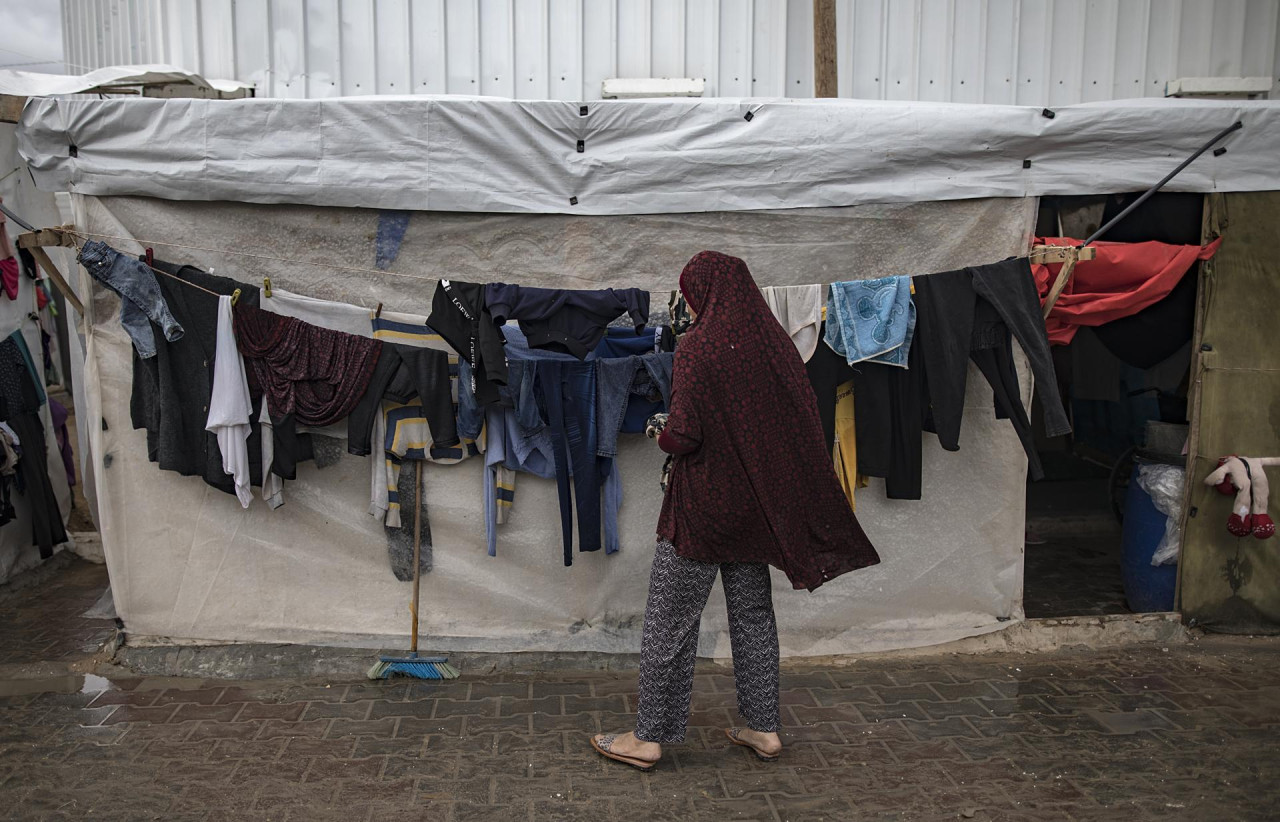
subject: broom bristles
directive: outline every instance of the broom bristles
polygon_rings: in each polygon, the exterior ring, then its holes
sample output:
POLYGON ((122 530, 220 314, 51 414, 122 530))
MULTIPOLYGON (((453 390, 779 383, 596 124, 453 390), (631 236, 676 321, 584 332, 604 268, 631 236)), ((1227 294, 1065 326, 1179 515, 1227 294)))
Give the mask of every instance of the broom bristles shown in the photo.
POLYGON ((460 672, 449 664, 446 657, 414 657, 381 657, 379 662, 372 667, 368 673, 368 679, 385 679, 398 675, 421 679, 436 680, 459 678, 460 672))

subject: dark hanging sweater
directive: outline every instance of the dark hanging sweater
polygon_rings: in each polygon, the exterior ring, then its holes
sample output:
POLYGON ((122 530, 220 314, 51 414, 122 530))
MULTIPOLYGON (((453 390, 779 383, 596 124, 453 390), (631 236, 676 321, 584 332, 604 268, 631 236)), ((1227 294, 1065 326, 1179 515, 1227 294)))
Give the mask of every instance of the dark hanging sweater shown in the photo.
MULTIPOLYGON (((205 431, 213 375, 218 297, 163 276, 156 277, 170 311, 187 333, 173 343, 156 333, 157 356, 143 360, 134 352, 130 411, 133 428, 147 430, 148 457, 161 468, 189 476, 200 476, 206 483, 227 493, 234 493, 234 480, 224 472, 215 434, 205 431)), ((209 274, 196 268, 155 261, 153 266, 218 294, 229 295, 238 288, 242 291, 237 305, 257 306, 260 290, 253 285, 209 274)), ((250 455, 260 453, 260 435, 256 413, 252 420, 248 445, 250 455)), ((261 465, 259 459, 250 459, 251 484, 261 485, 261 465)))

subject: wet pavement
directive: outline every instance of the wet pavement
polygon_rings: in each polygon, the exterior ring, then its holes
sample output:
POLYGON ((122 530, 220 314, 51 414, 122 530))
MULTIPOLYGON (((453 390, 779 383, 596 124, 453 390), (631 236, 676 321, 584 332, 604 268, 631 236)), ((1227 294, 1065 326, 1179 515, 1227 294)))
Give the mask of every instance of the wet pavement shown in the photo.
POLYGON ((0 623, 4 632, 0 640, 0 668, 42 662, 68 662, 93 655, 115 632, 114 620, 86 619, 81 615, 96 603, 108 585, 107 568, 70 555, 59 554, 45 566, 19 576, 13 585, 0 586, 0 623))
POLYGON ((1123 590, 1121 578, 1121 535, 1117 528, 1114 533, 1103 533, 1087 535, 1046 534, 1044 545, 1026 545, 1024 557, 1024 584, 1023 607, 1027 618, 1053 618, 1131 613, 1123 590))
MULTIPOLYGON (((0 681, 0 817, 9 819, 318 820, 767 820, 920 819, 1034 820, 1275 819, 1280 796, 1280 642, 1209 637, 1190 644, 1116 651, 980 656, 943 655, 858 661, 845 668, 788 669, 782 677, 784 755, 776 763, 761 763, 725 739, 722 729, 735 722, 732 678, 710 667, 698 675, 688 742, 672 747, 649 775, 599 758, 586 745, 589 733, 626 730, 635 719, 635 673, 489 674, 464 670, 462 679, 444 683, 337 681, 242 682, 86 676, 0 681)), ((66 654, 89 643, 81 628, 38 624, 11 602, 6 616, 22 626, 0 641, 66 654), (46 631, 37 643, 21 640, 26 630, 46 631)), ((87 588, 67 582, 58 592, 93 602, 87 588)), ((49 608, 46 622, 75 617, 72 608, 49 608)), ((25 604, 46 609, 59 596, 25 604)))

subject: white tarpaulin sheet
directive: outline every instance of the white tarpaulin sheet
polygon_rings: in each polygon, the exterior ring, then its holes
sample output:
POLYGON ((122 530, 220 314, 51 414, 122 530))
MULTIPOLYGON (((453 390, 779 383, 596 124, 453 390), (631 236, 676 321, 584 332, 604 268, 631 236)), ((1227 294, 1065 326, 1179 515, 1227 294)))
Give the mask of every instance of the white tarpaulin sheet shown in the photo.
MULTIPOLYGON (((762 286, 946 270, 1026 251, 1036 201, 1014 199, 746 213, 611 217, 413 214, 391 271, 372 271, 378 213, 368 210, 77 197, 76 223, 82 230, 144 241, 161 257, 259 284, 263 275, 294 294, 425 314, 438 277, 510 281, 550 287, 626 286, 668 291, 691 254, 708 247, 744 257, 762 286)), ((272 512, 259 499, 244 511, 233 497, 148 463, 144 434, 130 426, 131 347, 117 319, 118 299, 101 287, 93 287, 86 381, 92 434, 104 544, 118 610, 131 633, 191 639, 404 646, 411 585, 394 580, 382 526, 369 516, 369 464, 347 455, 332 467, 299 466, 299 480, 285 484, 285 505, 272 512)), ((874 568, 845 575, 813 593, 797 592, 775 571, 775 600, 785 655, 824 655, 933 644, 990 631, 1021 617, 1025 459, 1011 426, 994 418, 990 391, 975 370, 970 377, 961 453, 947 453, 926 437, 923 502, 887 501, 880 480, 859 494, 858 514, 884 561, 874 568)), ((520 475, 510 520, 499 529, 498 556, 485 555, 480 460, 424 471, 435 567, 422 581, 424 648, 448 650, 637 652, 661 495, 658 484, 662 456, 652 442, 634 434, 623 438, 620 465, 625 487, 619 554, 578 554, 571 569, 562 565, 555 483, 520 475)), ((723 599, 717 592, 703 621, 703 655, 729 655, 723 599)), ((121 250, 139 252, 140 244, 111 238, 121 250)))
POLYGON ((188 84, 195 87, 230 93, 253 87, 239 81, 209 79, 173 66, 165 65, 131 65, 106 67, 81 75, 60 75, 12 70, 0 70, 0 93, 27 97, 76 94, 107 86, 125 86, 171 84, 188 84))
POLYGON ((558 101, 526 102, 494 99, 372 96, 321 100, 257 99, 230 101, 126 99, 97 100, 31 99, 21 120, 21 150, 42 188, 93 195, 141 195, 161 198, 444 211, 597 214, 671 213, 838 206, 872 203, 1120 192, 1147 189, 1218 132, 1240 119, 1245 127, 1225 140, 1226 154, 1202 156, 1167 187, 1173 192, 1280 190, 1280 102, 1160 100, 1087 104, 1059 108, 1051 120, 1034 107, 846 100, 678 99, 591 102, 588 106, 558 101))

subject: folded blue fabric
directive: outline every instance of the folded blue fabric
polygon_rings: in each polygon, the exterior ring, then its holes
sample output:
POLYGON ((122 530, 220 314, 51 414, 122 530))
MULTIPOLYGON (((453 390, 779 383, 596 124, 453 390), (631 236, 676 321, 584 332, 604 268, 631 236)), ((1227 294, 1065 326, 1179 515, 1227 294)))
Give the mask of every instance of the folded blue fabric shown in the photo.
POLYGON ((876 279, 833 283, 830 289, 825 340, 830 347, 852 364, 865 361, 881 363, 906 368, 916 321, 916 310, 911 297, 911 277, 901 276, 876 279))

